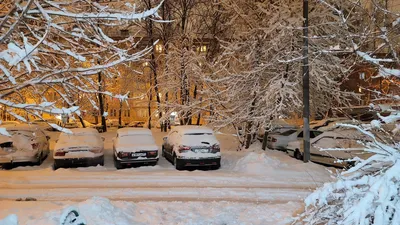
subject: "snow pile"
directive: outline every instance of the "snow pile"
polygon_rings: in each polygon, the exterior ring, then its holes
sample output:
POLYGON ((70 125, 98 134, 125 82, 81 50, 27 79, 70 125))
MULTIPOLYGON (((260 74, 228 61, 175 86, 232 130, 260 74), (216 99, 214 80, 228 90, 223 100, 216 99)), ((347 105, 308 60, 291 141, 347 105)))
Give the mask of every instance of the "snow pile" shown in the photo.
MULTIPOLYGON (((73 203, 69 202, 65 203, 59 202, 55 203, 37 202, 35 208, 23 208, 15 209, 18 211, 19 221, 21 225, 59 225, 61 221, 72 221, 65 212, 69 212, 73 209, 79 212, 79 221, 86 221, 88 225, 121 225, 144 224, 188 224, 197 225, 220 224, 264 224, 285 225, 293 223, 293 212, 301 208, 301 202, 290 202, 282 204, 279 203, 271 204, 221 201, 219 202, 212 201, 208 202, 167 202, 163 201, 159 202, 137 202, 111 201, 105 198, 94 197, 81 203, 73 203)), ((17 221, 17 217, 14 214, 7 217, 12 222, 17 221)), ((0 223, 2 225, 17 225, 17 223, 0 223)), ((15 201, 10 204, 19 204, 15 201)))
POLYGON ((16 215, 14 214, 12 214, 10 215, 5 218, 1 220, 0 221, 0 225, 18 225, 18 219, 16 215))
POLYGON ((274 159, 270 157, 266 154, 262 152, 250 152, 245 156, 237 161, 235 166, 233 170, 237 172, 240 172, 254 174, 264 174, 286 165, 287 164, 282 164, 282 162, 276 159, 274 159))
POLYGON ((359 224, 400 224, 400 197, 399 193, 400 185, 400 149, 398 144, 392 145, 383 143, 377 140, 373 134, 358 127, 358 130, 373 140, 364 144, 367 152, 376 153, 367 159, 357 159, 361 161, 350 169, 341 173, 336 182, 327 183, 305 199, 306 210, 302 215, 302 220, 309 224, 342 224, 346 225, 359 224))

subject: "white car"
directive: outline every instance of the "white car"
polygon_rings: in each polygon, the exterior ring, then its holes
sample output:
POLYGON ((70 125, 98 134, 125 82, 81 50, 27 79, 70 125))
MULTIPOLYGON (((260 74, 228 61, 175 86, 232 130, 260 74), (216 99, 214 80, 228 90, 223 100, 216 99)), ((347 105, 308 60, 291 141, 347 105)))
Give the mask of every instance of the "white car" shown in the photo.
POLYGON ((163 157, 172 161, 176 169, 180 170, 185 167, 202 166, 211 166, 217 169, 220 167, 221 158, 220 145, 213 132, 210 128, 199 126, 184 125, 182 126, 173 127, 166 137, 163 138, 162 151, 163 157))
POLYGON ((117 136, 113 140, 113 144, 114 162, 117 169, 120 169, 126 166, 130 166, 139 164, 143 164, 156 165, 159 159, 158 152, 158 146, 157 146, 150 130, 145 128, 122 128, 117 130, 117 136))
POLYGON ((5 130, 12 136, 0 135, 0 163, 3 168, 8 167, 12 167, 16 163, 31 162, 40 165, 44 159, 48 156, 49 152, 49 144, 48 140, 50 139, 39 126, 33 125, 22 124, 18 125, 4 125, 0 127, 7 129, 5 130))
POLYGON ((104 143, 103 145, 104 138, 100 136, 97 130, 92 128, 76 128, 69 130, 73 133, 61 133, 58 139, 53 152, 54 164, 54 170, 61 167, 80 166, 89 166, 104 165, 104 143))
MULTIPOLYGON (((346 162, 346 160, 351 159, 357 156, 357 157, 365 159, 372 155, 363 151, 364 148, 366 148, 357 141, 361 139, 366 141, 366 137, 361 138, 356 131, 349 129, 340 129, 333 131, 327 131, 322 133, 314 138, 310 138, 310 160, 314 162, 339 167, 345 167, 353 165, 351 162, 346 162), (347 150, 333 150, 321 151, 321 148, 326 149, 326 148, 339 149, 349 149, 347 150)), ((303 140, 299 139, 289 143, 287 149, 288 154, 302 161, 304 155, 303 140)))
POLYGON ((22 124, 20 122, 16 121, 1 121, 0 125, 2 126, 7 125, 17 125, 22 124))
MULTIPOLYGON (((298 140, 303 138, 303 130, 301 129, 295 130, 291 129, 293 130, 288 130, 285 132, 278 134, 272 134, 268 135, 267 140, 267 147, 271 149, 274 149, 285 150, 290 142, 298 140)), ((314 138, 322 133, 321 131, 314 130, 310 130, 310 138, 314 138)))
POLYGON ((302 130, 290 129, 284 132, 280 133, 272 133, 268 134, 267 139, 267 146, 270 150, 271 149, 285 150, 289 142, 297 140, 297 137, 301 131, 302 130))

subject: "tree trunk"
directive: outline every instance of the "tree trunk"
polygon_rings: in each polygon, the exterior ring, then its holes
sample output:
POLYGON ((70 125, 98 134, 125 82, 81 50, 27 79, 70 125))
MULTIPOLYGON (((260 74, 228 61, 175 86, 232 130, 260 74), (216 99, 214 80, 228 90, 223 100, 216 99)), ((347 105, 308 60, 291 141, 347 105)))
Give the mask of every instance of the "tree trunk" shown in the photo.
POLYGON ((119 127, 122 127, 122 110, 123 104, 121 100, 120 99, 119 112, 118 120, 119 122, 119 127))
POLYGON ((101 93, 103 89, 103 86, 101 72, 98 73, 99 88, 98 99, 99 97, 99 102, 101 121, 103 129, 103 132, 106 132, 107 130, 106 119, 104 115, 104 109, 103 94, 101 93))

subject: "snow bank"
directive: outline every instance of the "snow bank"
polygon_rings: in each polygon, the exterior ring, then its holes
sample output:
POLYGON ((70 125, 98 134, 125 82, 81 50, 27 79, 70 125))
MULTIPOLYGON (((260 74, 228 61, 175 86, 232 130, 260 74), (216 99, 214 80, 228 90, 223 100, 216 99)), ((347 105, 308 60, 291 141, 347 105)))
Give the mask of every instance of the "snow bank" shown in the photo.
MULTIPOLYGON (((188 224, 197 225, 220 224, 264 224, 285 225, 293 223, 293 212, 302 208, 302 203, 298 202, 294 202, 270 204, 234 202, 169 202, 139 202, 111 201, 105 198, 95 197, 79 203, 67 202, 36 202, 34 208, 31 202, 10 202, 9 208, 14 208, 20 218, 20 224, 27 225, 58 225, 63 212, 71 208, 78 210, 80 215, 88 224, 99 225, 118 225, 145 224, 188 224), (18 204, 29 204, 29 207, 25 207, 18 204)), ((17 217, 14 215, 9 215, 10 221, 16 221, 17 217)), ((18 225, 15 223, 0 223, 6 225, 18 225)))
POLYGON ((2 220, 0 220, 0 225, 18 225, 18 220, 17 215, 13 214, 12 214, 8 216, 2 220))
POLYGON ((249 173, 254 174, 264 174, 268 172, 268 171, 272 171, 277 169, 283 166, 287 166, 287 165, 276 159, 274 159, 270 157, 266 154, 261 152, 262 153, 256 152, 250 152, 245 156, 237 161, 237 162, 233 170, 237 172, 249 173))

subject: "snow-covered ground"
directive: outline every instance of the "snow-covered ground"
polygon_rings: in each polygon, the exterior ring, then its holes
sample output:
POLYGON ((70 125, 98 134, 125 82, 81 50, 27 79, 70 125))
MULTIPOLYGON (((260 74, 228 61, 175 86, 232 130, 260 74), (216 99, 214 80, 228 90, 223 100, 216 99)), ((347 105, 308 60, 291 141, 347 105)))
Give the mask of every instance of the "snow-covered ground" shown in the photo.
MULTIPOLYGON (((222 158, 221 170, 176 171, 169 161, 161 157, 158 166, 116 170, 113 163, 111 138, 115 136, 115 130, 101 135, 105 137, 105 165, 96 167, 52 170, 53 159, 50 155, 41 166, 26 166, 7 171, 0 171, 0 200, 4 202, 0 206, 0 219, 10 214, 16 214, 20 224, 57 224, 63 208, 72 205, 79 209, 89 224, 239 224, 290 224, 294 215, 300 211, 303 206, 302 200, 315 188, 325 182, 331 180, 329 171, 325 167, 311 163, 305 164, 279 151, 262 151, 259 143, 254 144, 248 151, 236 152, 237 142, 232 134, 218 134, 217 137, 221 144, 222 158), (14 201, 21 198, 35 198, 36 202, 22 201, 14 201)), ((165 134, 154 130, 153 134, 159 147, 165 134)), ((51 132, 51 149, 57 137, 58 132, 51 132)))

